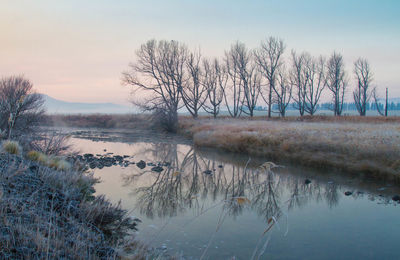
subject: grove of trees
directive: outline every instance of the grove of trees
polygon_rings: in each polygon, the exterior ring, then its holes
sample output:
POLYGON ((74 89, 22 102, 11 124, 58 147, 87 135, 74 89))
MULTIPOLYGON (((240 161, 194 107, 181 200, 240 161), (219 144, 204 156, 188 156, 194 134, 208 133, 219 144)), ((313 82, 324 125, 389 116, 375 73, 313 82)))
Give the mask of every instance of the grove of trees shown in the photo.
POLYGON ((299 54, 293 49, 288 57, 284 56, 286 47, 282 39, 270 37, 260 43, 259 48, 249 50, 244 43, 236 42, 220 57, 210 58, 202 56, 200 50, 192 51, 184 44, 176 41, 156 40, 150 40, 143 44, 136 52, 136 60, 129 65, 129 69, 123 73, 122 83, 133 87, 133 102, 146 111, 152 111, 168 130, 175 131, 178 125, 178 110, 185 109, 193 118, 197 118, 201 110, 216 118, 222 109, 226 111, 230 117, 238 117, 244 115, 252 117, 257 109, 262 104, 266 106, 267 116, 271 117, 274 112, 284 118, 288 108, 293 104, 301 116, 308 114, 313 116, 320 107, 320 101, 322 94, 331 96, 331 102, 328 108, 337 116, 342 116, 346 94, 350 85, 354 82, 353 99, 358 111, 361 116, 365 116, 369 102, 375 91, 371 84, 373 79, 369 62, 363 57, 354 62, 354 81, 345 69, 344 58, 340 53, 334 52, 327 58, 321 56, 315 57, 306 52, 299 54))

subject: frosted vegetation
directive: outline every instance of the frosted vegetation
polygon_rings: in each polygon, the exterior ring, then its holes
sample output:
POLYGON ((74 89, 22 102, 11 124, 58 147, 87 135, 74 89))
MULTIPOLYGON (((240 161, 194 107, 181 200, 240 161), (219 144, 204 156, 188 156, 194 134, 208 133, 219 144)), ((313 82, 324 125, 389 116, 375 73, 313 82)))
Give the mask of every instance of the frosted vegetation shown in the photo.
POLYGON ((294 122, 277 121, 247 120, 224 120, 184 120, 181 124, 185 132, 193 136, 195 145, 221 148, 228 151, 245 153, 272 158, 278 161, 286 160, 315 167, 325 167, 354 172, 359 171, 383 177, 398 178, 398 173, 400 169, 400 142, 399 125, 395 123, 378 124, 374 123, 294 122))

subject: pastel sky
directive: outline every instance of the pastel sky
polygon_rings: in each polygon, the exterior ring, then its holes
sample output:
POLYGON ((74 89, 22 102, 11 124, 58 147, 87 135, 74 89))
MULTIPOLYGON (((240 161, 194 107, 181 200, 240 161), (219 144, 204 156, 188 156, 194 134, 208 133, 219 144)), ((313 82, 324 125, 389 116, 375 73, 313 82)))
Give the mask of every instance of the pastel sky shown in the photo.
MULTIPOLYGON (((400 1, 396 0, 305 0, 301 1, 293 0, 246 0, 197 0, 175 1, 90 0, 0 0, 0 77, 22 73, 33 82, 37 91, 59 99, 70 101, 127 103, 130 89, 121 85, 121 72, 126 70, 128 63, 135 59, 134 51, 143 43, 152 38, 158 39, 177 40, 185 43, 191 48, 201 48, 204 56, 222 56, 232 43, 238 40, 244 42, 249 48, 257 47, 264 38, 271 36, 281 37, 286 43, 286 59, 292 48, 299 52, 308 51, 315 56, 321 54, 328 56, 335 50, 344 55, 352 87, 354 86, 353 63, 358 57, 368 58, 374 73, 374 83, 382 93, 387 86, 391 95, 400 97, 400 1)), ((352 100, 349 92, 347 100, 352 100)))

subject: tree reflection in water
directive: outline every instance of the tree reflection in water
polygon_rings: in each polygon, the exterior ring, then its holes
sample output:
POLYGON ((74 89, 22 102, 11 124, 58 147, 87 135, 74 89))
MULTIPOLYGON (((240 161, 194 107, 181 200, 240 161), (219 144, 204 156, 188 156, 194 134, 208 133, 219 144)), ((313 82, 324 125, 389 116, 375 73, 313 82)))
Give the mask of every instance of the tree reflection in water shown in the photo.
POLYGON ((207 159, 196 152, 194 148, 178 149, 177 144, 169 143, 159 143, 141 152, 146 153, 151 152, 154 162, 165 166, 163 171, 159 173, 153 172, 148 169, 140 170, 134 166, 132 174, 124 176, 124 186, 132 187, 132 193, 137 199, 137 206, 142 214, 150 218, 157 216, 161 218, 177 216, 190 208, 201 214, 206 210, 204 201, 208 200, 214 203, 223 202, 225 208, 230 216, 236 217, 242 214, 244 209, 255 211, 267 221, 272 217, 279 218, 282 214, 282 210, 290 210, 296 207, 302 207, 309 201, 313 199, 319 201, 324 198, 330 207, 336 206, 339 198, 338 186, 332 183, 320 183, 314 180, 312 184, 306 184, 301 177, 292 175, 284 168, 276 172, 259 168, 240 166, 232 164, 222 166, 214 159, 207 159), (141 178, 151 179, 151 185, 142 185, 141 178), (209 170, 212 174, 204 173, 209 170))
POLYGON ((158 218, 167 219, 166 226, 170 219, 191 210, 194 217, 182 225, 182 229, 213 208, 222 207, 215 231, 203 253, 203 257, 223 222, 226 216, 238 217, 245 211, 252 211, 265 220, 265 230, 260 232, 260 236, 253 252, 253 258, 260 257, 264 252, 270 239, 269 231, 277 224, 285 229, 285 236, 289 230, 288 221, 288 212, 295 208, 304 206, 313 200, 320 201, 325 200, 329 208, 338 205, 339 195, 339 186, 333 183, 319 182, 315 180, 311 183, 305 182, 304 177, 292 174, 285 168, 279 168, 275 171, 258 167, 232 163, 222 165, 220 161, 203 156, 190 146, 181 146, 171 143, 154 144, 140 153, 144 154, 151 154, 151 160, 156 164, 163 165, 163 170, 159 173, 153 172, 147 168, 142 170, 136 167, 132 167, 132 173, 124 176, 124 186, 130 187, 132 191, 132 196, 136 197, 136 208, 149 219, 158 218), (281 222, 282 216, 286 216, 281 222), (269 237, 265 238, 267 232, 269 237))

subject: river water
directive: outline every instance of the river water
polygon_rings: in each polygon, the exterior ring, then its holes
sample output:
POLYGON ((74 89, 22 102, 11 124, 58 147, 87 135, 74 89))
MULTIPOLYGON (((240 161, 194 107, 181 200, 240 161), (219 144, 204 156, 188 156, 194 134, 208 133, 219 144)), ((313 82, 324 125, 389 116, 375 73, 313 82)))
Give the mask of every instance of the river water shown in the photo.
POLYGON ((213 150, 198 149, 192 146, 189 140, 178 137, 153 133, 127 133, 88 131, 75 132, 71 141, 75 149, 83 153, 125 155, 130 162, 145 161, 147 165, 143 170, 133 163, 125 167, 119 165, 92 170, 101 182, 95 186, 97 194, 104 194, 113 202, 121 201, 122 205, 131 215, 141 219, 136 236, 166 255, 178 255, 189 259, 400 259, 399 245, 400 235, 400 204, 392 200, 393 195, 400 194, 400 187, 359 176, 355 176, 329 171, 314 171, 291 165, 271 169, 258 167, 269 158, 250 158, 245 155, 236 155, 213 150), (150 170, 156 165, 162 165, 162 172, 157 172, 150 170))

